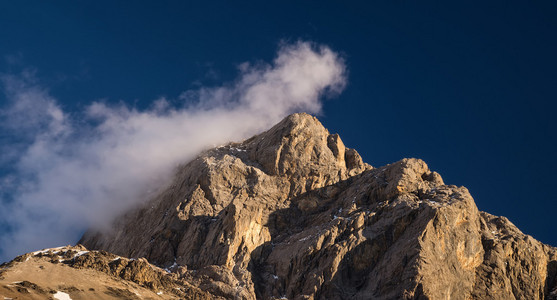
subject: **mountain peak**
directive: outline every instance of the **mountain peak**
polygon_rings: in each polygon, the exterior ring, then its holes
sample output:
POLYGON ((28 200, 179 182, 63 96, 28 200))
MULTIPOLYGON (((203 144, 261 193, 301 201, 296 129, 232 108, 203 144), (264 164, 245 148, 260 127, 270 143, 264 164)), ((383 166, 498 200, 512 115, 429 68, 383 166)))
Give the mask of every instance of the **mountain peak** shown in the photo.
POLYGON ((337 134, 330 134, 316 118, 304 113, 297 113, 287 117, 267 131, 250 139, 243 143, 249 153, 252 160, 259 162, 270 175, 281 175, 304 177, 312 173, 324 173, 337 172, 340 179, 345 179, 350 176, 361 172, 365 169, 370 167, 363 163, 361 158, 355 150, 346 148, 337 134))
MULTIPOLYGON (((117 219, 110 232, 89 230, 79 242, 89 249, 107 251, 123 257, 146 258, 141 266, 147 268, 148 262, 167 269, 170 276, 213 296, 239 299, 272 298, 315 299, 357 299, 370 298, 393 299, 543 299, 554 299, 557 294, 557 251, 525 235, 506 219, 479 212, 467 188, 445 184, 439 174, 429 169, 423 160, 410 158, 377 168, 365 164, 355 150, 345 147, 338 135, 329 133, 317 119, 307 114, 293 114, 266 131, 240 143, 232 143, 206 151, 179 169, 172 183, 157 196, 117 219)), ((112 266, 105 256, 100 264, 112 266)), ((95 252, 92 259, 106 252, 95 252)))

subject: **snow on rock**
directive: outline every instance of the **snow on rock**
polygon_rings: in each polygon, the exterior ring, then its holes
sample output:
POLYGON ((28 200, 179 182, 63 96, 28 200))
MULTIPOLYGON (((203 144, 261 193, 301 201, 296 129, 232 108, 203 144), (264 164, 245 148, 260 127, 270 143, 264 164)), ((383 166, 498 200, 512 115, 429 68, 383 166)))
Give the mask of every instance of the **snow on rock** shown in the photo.
POLYGON ((54 254, 58 253, 60 250, 60 249, 64 248, 63 245, 62 247, 50 248, 44 249, 39 251, 33 252, 34 257, 35 256, 39 254, 44 254, 50 252, 48 251, 53 251, 54 254))
POLYGON ((73 258, 75 258, 83 255, 90 252, 91 251, 80 251, 76 253, 73 258))
POLYGON ((69 295, 69 294, 59 291, 57 291, 56 294, 53 295, 54 298, 60 300, 72 300, 70 296, 69 295))

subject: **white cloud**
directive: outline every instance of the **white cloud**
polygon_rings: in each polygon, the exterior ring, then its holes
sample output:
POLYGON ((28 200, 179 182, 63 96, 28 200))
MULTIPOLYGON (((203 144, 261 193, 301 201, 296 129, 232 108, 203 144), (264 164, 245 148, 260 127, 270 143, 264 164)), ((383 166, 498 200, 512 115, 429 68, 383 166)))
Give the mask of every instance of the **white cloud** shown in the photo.
MULTIPOLYGON (((108 223, 116 215, 145 198, 146 192, 159 186, 168 179, 176 165, 192 159, 202 150, 228 141, 241 140, 268 128, 290 113, 301 111, 317 113, 321 110, 321 99, 325 94, 341 92, 345 84, 345 65, 338 55, 326 47, 303 42, 281 46, 272 64, 242 64, 237 81, 221 87, 203 88, 183 93, 180 99, 195 100, 195 104, 179 107, 173 106, 165 99, 154 100, 151 110, 138 110, 122 104, 113 106, 97 102, 90 104, 84 112, 65 113, 49 93, 32 82, 32 76, 4 76, 3 81, 6 94, 11 104, 2 114, 4 128, 11 130, 13 136, 25 137, 26 143, 11 160, 16 173, 8 175, 12 187, 15 174, 18 187, 11 192, 12 203, 4 204, 0 216, 12 229, 12 233, 0 232, 0 260, 10 259, 15 255, 40 248, 74 243, 85 228, 108 223)), ((7 148, 17 146, 11 143, 7 148)))

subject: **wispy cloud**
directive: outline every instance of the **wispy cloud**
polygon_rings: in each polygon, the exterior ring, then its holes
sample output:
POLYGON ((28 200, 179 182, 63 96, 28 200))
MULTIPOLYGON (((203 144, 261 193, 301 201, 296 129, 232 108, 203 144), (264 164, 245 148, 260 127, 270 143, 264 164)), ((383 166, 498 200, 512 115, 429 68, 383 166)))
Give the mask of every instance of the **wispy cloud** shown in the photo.
POLYGON ((322 96, 341 92, 346 82, 344 62, 329 48, 305 42, 281 45, 272 64, 241 64, 237 81, 218 87, 204 87, 183 93, 178 99, 187 104, 176 106, 166 99, 155 99, 150 109, 141 110, 122 104, 110 105, 96 101, 80 112, 65 112, 48 91, 33 81, 33 74, 5 75, 2 79, 5 93, 10 104, 2 110, 2 127, 9 132, 11 142, 3 146, 1 161, 5 170, 13 170, 1 180, 5 196, 0 213, 0 218, 10 230, 0 232, 0 260, 7 260, 18 254, 40 248, 73 243, 87 227, 105 224, 118 214, 147 197, 150 192, 168 180, 177 164, 187 162, 204 149, 230 141, 243 139, 266 129, 287 115, 297 111, 320 112, 322 96))

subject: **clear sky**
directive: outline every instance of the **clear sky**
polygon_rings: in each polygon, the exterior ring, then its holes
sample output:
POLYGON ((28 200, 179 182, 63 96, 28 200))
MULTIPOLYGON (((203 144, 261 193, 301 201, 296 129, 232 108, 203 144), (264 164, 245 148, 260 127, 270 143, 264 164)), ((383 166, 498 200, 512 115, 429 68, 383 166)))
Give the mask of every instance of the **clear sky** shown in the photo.
MULTIPOLYGON (((107 106, 118 104, 133 110, 153 110, 155 100, 163 98, 175 106, 189 99, 183 92, 224 86, 238 92, 238 83, 246 79, 242 63, 250 62, 254 74, 266 74, 281 67, 256 67, 272 63, 286 45, 294 45, 299 41, 311 42, 331 50, 345 67, 342 92, 325 98, 319 118, 330 131, 338 133, 348 147, 356 148, 368 163, 378 167, 406 157, 420 157, 448 183, 468 187, 480 210, 507 217, 524 232, 557 247, 554 220, 557 204, 553 188, 557 180, 557 158, 555 151, 557 120, 554 115, 557 107, 557 1, 526 2, 522 1, 469 2, 458 4, 388 1, 381 2, 293 1, 81 1, 70 4, 59 1, 5 1, 0 4, 0 71, 3 81, 0 103, 3 111, 11 111, 18 92, 25 89, 52 100, 68 116, 78 116, 95 101, 107 106)), ((14 187, 15 177, 22 176, 21 157, 8 152, 28 151, 29 136, 21 136, 18 130, 6 125, 12 119, 4 112, 0 137, 3 154, 0 169, 4 215, 13 204, 20 187, 14 187)), ((0 235, 11 230, 9 222, 1 222, 0 235)), ((45 105, 50 117, 55 118, 57 110, 45 105)), ((327 84, 340 83, 331 77, 327 84)))

